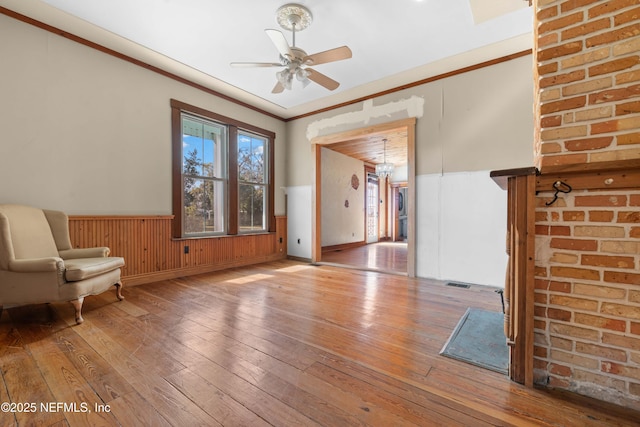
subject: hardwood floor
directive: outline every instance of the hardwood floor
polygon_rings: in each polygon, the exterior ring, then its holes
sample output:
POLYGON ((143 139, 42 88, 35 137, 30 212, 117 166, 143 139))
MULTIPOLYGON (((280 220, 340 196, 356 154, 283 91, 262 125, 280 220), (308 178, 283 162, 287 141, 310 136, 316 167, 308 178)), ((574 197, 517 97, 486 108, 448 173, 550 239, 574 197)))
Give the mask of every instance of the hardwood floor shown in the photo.
POLYGON ((0 321, 0 402, 4 402, 0 425, 242 426, 433 426, 534 425, 553 426, 638 426, 639 413, 570 395, 525 388, 508 380, 505 376, 444 357, 438 354, 468 306, 500 310, 500 300, 492 288, 477 286, 466 289, 447 287, 440 283, 392 275, 282 261, 126 288, 124 301, 117 303, 114 291, 85 299, 84 324, 74 325, 71 304, 36 305, 5 310, 0 321))
POLYGON ((378 242, 344 250, 327 252, 322 254, 322 259, 320 264, 331 264, 343 266, 356 269, 377 271, 398 274, 407 274, 407 244, 404 242, 378 242))

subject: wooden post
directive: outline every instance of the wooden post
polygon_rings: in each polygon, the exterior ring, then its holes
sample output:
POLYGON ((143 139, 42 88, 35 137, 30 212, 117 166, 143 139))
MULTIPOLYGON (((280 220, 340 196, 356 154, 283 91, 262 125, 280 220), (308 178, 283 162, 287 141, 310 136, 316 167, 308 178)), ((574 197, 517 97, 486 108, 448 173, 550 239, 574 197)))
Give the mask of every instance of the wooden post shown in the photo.
POLYGON ((507 190, 507 229, 506 250, 509 257, 505 281, 505 335, 510 350, 509 375, 512 380, 533 387, 534 314, 533 312, 534 300, 535 203, 536 168, 525 168, 491 172, 491 176, 503 189, 507 190))

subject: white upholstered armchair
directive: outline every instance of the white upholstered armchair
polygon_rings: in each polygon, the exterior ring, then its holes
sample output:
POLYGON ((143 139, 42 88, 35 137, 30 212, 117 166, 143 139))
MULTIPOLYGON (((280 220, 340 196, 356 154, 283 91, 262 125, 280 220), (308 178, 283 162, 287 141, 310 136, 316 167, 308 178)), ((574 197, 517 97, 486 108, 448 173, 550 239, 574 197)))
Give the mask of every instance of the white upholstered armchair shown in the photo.
POLYGON ((79 249, 71 247, 68 218, 64 212, 38 209, 29 206, 0 204, 0 315, 3 307, 54 302, 68 301, 72 303, 75 309, 75 319, 78 324, 83 322, 81 310, 84 296, 100 294, 115 284, 117 299, 122 300, 121 268, 124 264, 124 259, 120 257, 109 257, 109 247, 79 249))

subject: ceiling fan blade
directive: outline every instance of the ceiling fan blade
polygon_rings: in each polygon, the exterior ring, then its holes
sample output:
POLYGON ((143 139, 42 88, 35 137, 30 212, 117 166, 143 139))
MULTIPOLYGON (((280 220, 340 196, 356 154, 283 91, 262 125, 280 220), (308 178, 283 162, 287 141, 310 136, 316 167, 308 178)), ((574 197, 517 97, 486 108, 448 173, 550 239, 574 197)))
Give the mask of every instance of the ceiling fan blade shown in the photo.
POLYGON ((304 69, 307 71, 309 79, 331 91, 339 87, 340 84, 336 81, 323 74, 316 71, 310 68, 304 69))
POLYGON ((269 63, 249 62, 233 62, 230 64, 232 67, 239 68, 262 67, 279 67, 283 65, 279 63, 269 63))
POLYGON ((345 46, 340 47, 310 55, 304 58, 304 61, 310 65, 315 65, 337 61, 352 58, 352 52, 349 47, 345 46))
POLYGON ((266 29, 265 31, 272 41, 280 54, 282 56, 290 59, 294 57, 294 55, 283 33, 277 30, 271 29, 266 29))
POLYGON ((285 88, 284 87, 281 82, 277 82, 275 86, 272 91, 274 94, 283 92, 285 88))

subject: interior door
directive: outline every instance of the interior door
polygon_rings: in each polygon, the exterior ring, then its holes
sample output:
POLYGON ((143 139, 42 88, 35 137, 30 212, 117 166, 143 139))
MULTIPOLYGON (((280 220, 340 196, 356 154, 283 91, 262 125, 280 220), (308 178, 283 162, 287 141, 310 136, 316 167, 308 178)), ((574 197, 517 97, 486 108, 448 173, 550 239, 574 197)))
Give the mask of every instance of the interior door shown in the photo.
POLYGON ((378 242, 379 208, 379 182, 378 177, 374 174, 368 173, 367 176, 366 205, 366 218, 367 230, 366 243, 373 243, 378 242))

